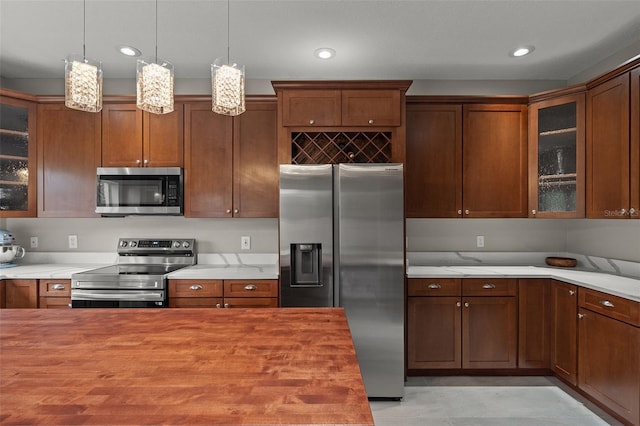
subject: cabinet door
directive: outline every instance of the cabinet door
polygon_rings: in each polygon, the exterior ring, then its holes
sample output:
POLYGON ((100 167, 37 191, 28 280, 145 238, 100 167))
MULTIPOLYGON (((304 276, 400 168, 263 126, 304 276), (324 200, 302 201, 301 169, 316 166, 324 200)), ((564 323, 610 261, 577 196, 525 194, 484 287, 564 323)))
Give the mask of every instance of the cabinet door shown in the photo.
POLYGON ((408 297, 407 332, 408 369, 427 369, 460 368, 462 364, 461 310, 459 297, 408 297))
POLYGON ((36 280, 11 279, 4 281, 5 291, 5 307, 8 308, 30 309, 38 307, 37 284, 36 280))
POLYGON ((640 423, 640 380, 640 328, 613 319, 582 308, 580 308, 581 319, 579 319, 579 357, 578 361, 579 371, 578 377, 580 389, 631 423, 636 425, 640 423))
POLYGON ((407 217, 422 218, 459 217, 458 210, 462 209, 462 105, 438 105, 408 104, 406 116, 406 162, 405 166, 406 210, 407 217))
POLYGON ((586 156, 587 160, 586 171, 586 217, 591 218, 627 218, 630 203, 629 172, 630 157, 629 144, 629 111, 630 107, 629 98, 630 83, 629 72, 589 90, 587 96, 587 149, 586 156))
POLYGON ((585 94, 579 93, 536 103, 529 106, 529 216, 545 218, 555 217, 561 218, 584 217, 584 188, 585 174, 584 170, 585 148, 585 94))
POLYGON ((573 385, 577 385, 577 286, 559 282, 554 280, 551 289, 551 314, 550 361, 551 367, 555 374, 569 383, 573 385))
POLYGON ((102 112, 103 127, 102 130, 102 167, 138 167, 142 165, 143 157, 142 141, 143 127, 143 112, 136 107, 136 104, 104 104, 102 112))
POLYGON ((36 104, 29 101, 0 96, 0 217, 36 217, 36 104))
POLYGON ((278 218, 279 172, 278 160, 276 102, 272 101, 248 101, 246 105, 247 109, 243 114, 234 118, 233 166, 233 174, 234 186, 233 199, 234 217, 253 217, 278 218))
POLYGON ((339 126, 341 123, 341 90, 284 90, 282 94, 282 116, 283 126, 339 126))
POLYGON ((96 217, 96 169, 101 164, 101 115, 69 109, 62 104, 39 104, 38 109, 38 153, 38 217, 96 217))
POLYGON ((401 123, 401 95, 399 90, 342 90, 342 126, 399 126, 401 123))
POLYGON ((183 167, 183 104, 179 103, 175 103, 173 112, 161 115, 144 112, 143 117, 143 165, 149 167, 183 167))
POLYGON ((185 104, 185 170, 184 183, 185 189, 184 214, 188 217, 232 217, 233 188, 232 181, 233 159, 232 144, 232 118, 212 112, 210 103, 202 102, 185 104))
POLYGON ((640 67, 631 71, 631 146, 630 153, 631 157, 630 166, 630 218, 640 219, 640 67))
POLYGON ((462 324, 462 367, 478 369, 489 368, 515 368, 517 364, 517 312, 516 297, 465 297, 463 301, 462 324))
POLYGON ((518 290, 518 364, 518 368, 536 368, 545 369, 549 368, 549 334, 550 308, 549 304, 550 284, 548 279, 518 279, 518 290))
POLYGON ((527 217, 527 120, 526 105, 464 105, 463 113, 463 217, 527 217))

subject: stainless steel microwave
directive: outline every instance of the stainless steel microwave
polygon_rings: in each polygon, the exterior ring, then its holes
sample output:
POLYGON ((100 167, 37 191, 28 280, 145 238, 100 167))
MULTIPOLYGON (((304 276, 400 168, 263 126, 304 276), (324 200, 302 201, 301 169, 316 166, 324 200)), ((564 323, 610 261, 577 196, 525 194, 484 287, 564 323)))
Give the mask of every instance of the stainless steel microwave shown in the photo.
POLYGON ((182 168, 177 167, 157 168, 152 167, 138 168, 110 168, 97 168, 97 193, 96 212, 104 216, 153 215, 183 215, 183 175, 182 168))

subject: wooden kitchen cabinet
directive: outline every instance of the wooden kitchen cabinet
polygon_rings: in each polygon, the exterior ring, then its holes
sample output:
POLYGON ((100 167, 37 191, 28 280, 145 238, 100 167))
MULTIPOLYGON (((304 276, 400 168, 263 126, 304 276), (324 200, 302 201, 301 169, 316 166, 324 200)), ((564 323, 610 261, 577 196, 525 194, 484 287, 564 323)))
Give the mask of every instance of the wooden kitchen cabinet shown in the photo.
POLYGON ((196 279, 192 280, 178 279, 173 280, 169 280, 168 294, 169 308, 214 308, 222 304, 223 290, 222 280, 210 280, 196 279))
POLYGON ((518 368, 525 368, 548 369, 550 356, 550 326, 551 314, 550 297, 551 293, 550 280, 546 279, 518 279, 518 368))
MULTIPOLYGON (((631 122, 630 107, 631 73, 627 72, 588 89, 587 97, 587 145, 586 156, 587 160, 586 173, 586 217, 591 218, 611 218, 615 219, 640 218, 640 207, 637 203, 640 198, 638 182, 638 147, 631 145, 631 122)), ((634 71, 634 79, 640 78, 634 71)), ((634 122, 638 120, 636 115, 634 122)))
POLYGON ((255 100, 247 99, 246 112, 235 118, 213 113, 209 102, 187 103, 185 107, 185 216, 192 217, 278 217, 279 171, 277 161, 276 116, 276 106, 274 98, 259 98, 255 100))
POLYGON ((160 115, 151 113, 138 109, 135 103, 124 103, 120 104, 104 104, 102 112, 103 125, 102 132, 102 167, 183 167, 183 104, 175 103, 173 112, 160 115))
POLYGON ((37 280, 27 279, 8 279, 3 281, 4 289, 4 308, 11 309, 32 309, 38 307, 38 293, 37 280))
POLYGON ((285 126, 340 126, 342 119, 342 113, 341 90, 303 90, 288 90, 284 91, 282 97, 283 101, 282 106, 282 124, 285 126))
POLYGON ((224 307, 228 308, 243 307, 241 308, 252 307, 278 307, 278 280, 224 280, 224 307))
POLYGON ((488 369, 515 368, 517 364, 517 325, 516 280, 506 279, 489 280, 481 279, 408 279, 408 366, 409 370, 434 369, 488 369))
POLYGON ((630 111, 631 115, 630 146, 630 218, 640 218, 640 66, 630 71, 631 81, 631 105, 630 111))
POLYGON ((551 288, 550 355, 550 364, 551 368, 556 375, 565 381, 575 386, 577 385, 577 362, 578 334, 577 330, 578 312, 577 294, 578 290, 577 286, 559 281, 552 280, 551 288))
POLYGON ((578 385, 581 390, 618 416, 634 425, 640 424, 640 341, 640 330, 639 303, 628 299, 619 298, 589 289, 579 288, 579 314, 578 385))
POLYGON ((278 280, 212 280, 196 279, 190 280, 178 279, 169 281, 169 307, 176 308, 188 307, 213 308, 254 307, 278 307, 278 280))
POLYGON ((36 200, 36 103, 27 96, 4 89, 0 89, 0 217, 35 217, 37 212, 36 200))
POLYGON ((412 97, 407 105, 407 124, 406 199, 407 217, 426 218, 471 217, 526 217, 527 189, 527 106, 518 103, 506 104, 490 103, 462 104, 453 102, 467 100, 453 97, 451 102, 437 101, 429 97, 412 97))
POLYGON ((39 309, 66 309, 70 308, 71 300, 71 280, 67 279, 38 279, 39 294, 39 309))
POLYGON ((567 90, 554 92, 554 97, 548 98, 548 92, 540 96, 532 97, 533 101, 529 106, 529 145, 528 149, 529 165, 529 217, 552 218, 568 218, 585 217, 585 102, 584 85, 567 90))
POLYGON ((38 176, 38 217, 96 217, 96 170, 101 164, 101 114, 91 113, 69 109, 62 103, 38 104, 37 140, 38 176))
POLYGON ((342 126, 401 126, 401 92, 398 90, 342 90, 342 126))

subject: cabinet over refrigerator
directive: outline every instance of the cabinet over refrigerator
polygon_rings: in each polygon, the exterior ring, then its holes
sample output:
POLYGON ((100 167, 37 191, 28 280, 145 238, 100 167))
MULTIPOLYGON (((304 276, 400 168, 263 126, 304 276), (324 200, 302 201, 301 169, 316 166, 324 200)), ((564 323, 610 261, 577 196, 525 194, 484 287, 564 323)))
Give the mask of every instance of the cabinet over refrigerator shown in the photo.
POLYGON ((280 212, 279 229, 280 251, 281 303, 282 307, 341 307, 345 309, 368 396, 372 398, 402 398, 404 385, 404 263, 403 164, 328 164, 324 165, 280 165, 280 212))

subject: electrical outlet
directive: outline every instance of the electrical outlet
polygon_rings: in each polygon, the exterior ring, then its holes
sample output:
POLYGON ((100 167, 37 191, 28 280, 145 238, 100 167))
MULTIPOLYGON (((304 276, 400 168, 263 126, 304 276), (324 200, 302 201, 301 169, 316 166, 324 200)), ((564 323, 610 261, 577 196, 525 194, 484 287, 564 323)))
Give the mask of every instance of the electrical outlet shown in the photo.
POLYGON ((241 236, 241 249, 244 250, 249 250, 250 248, 251 243, 250 239, 251 240, 250 236, 241 236))
POLYGON ((38 237, 37 237, 33 236, 35 237, 30 237, 30 248, 38 248, 38 237))
POLYGON ((477 247, 480 248, 484 247, 485 245, 485 237, 483 236, 477 236, 477 247))
POLYGON ((77 235, 69 235, 68 238, 68 247, 72 249, 74 249, 78 248, 78 240, 77 235))

